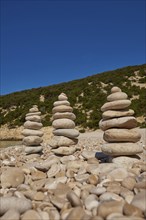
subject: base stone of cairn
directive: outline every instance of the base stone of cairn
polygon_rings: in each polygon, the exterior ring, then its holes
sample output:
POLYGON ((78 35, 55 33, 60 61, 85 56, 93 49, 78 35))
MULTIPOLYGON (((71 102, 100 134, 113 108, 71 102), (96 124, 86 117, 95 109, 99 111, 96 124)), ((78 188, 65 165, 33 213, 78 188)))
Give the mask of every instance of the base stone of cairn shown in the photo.
POLYGON ((123 161, 123 162, 128 160, 127 156, 129 157, 129 161, 134 160, 132 161, 138 160, 136 154, 141 153, 142 151, 142 147, 137 142, 140 140, 141 136, 138 130, 137 126, 137 122, 134 116, 133 117, 134 111, 128 108, 130 107, 131 101, 127 99, 128 97, 126 93, 122 92, 120 88, 116 87, 111 88, 111 93, 107 98, 108 103, 107 101, 101 108, 102 113, 103 112, 102 116, 102 120, 99 122, 99 126, 104 132, 103 138, 106 142, 102 147, 102 152, 113 157, 113 161, 118 163, 118 161, 123 161))
POLYGON ((29 112, 30 113, 26 114, 26 122, 24 124, 24 131, 23 129, 22 133, 24 137, 22 142, 25 146, 25 153, 27 154, 38 153, 42 152, 43 148, 42 148, 41 144, 43 140, 42 138, 43 134, 44 133, 40 130, 42 127, 43 126, 41 122, 41 113, 38 109, 37 105, 34 105, 30 110, 29 108, 29 112))
POLYGON ((62 155, 69 155, 73 154, 76 150, 76 145, 78 142, 79 131, 75 129, 75 125, 74 121, 76 118, 76 117, 73 112, 73 108, 71 107, 67 97, 66 94, 62 93, 58 96, 58 101, 55 101, 53 105, 54 106, 52 110, 53 116, 53 120, 52 125, 54 129, 53 131, 53 135, 54 135, 49 144, 51 146, 52 150, 55 154, 62 155))

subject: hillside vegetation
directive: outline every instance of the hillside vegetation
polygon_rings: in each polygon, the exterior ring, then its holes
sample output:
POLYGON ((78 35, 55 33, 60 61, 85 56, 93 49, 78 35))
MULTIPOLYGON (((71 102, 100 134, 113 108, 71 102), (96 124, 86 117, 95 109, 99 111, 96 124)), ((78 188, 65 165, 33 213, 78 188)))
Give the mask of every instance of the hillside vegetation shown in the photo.
POLYGON ((50 86, 37 88, 13 93, 6 95, 0 97, 0 124, 3 125, 7 124, 11 128, 22 125, 25 120, 25 116, 29 109, 32 105, 37 104, 39 108, 42 113, 43 123, 44 126, 48 126, 51 125, 52 110, 53 106, 53 102, 57 100, 58 95, 62 92, 66 93, 77 118, 75 122, 78 127, 83 131, 86 129, 97 129, 99 121, 101 118, 101 113, 100 109, 102 105, 106 102, 106 98, 110 93, 110 89, 114 86, 119 86, 122 90, 122 91, 127 93, 129 98, 132 102, 131 107, 135 112, 135 117, 137 118, 140 127, 146 127, 146 64, 142 65, 130 66, 115 70, 93 75, 85 78, 68 82, 50 86))

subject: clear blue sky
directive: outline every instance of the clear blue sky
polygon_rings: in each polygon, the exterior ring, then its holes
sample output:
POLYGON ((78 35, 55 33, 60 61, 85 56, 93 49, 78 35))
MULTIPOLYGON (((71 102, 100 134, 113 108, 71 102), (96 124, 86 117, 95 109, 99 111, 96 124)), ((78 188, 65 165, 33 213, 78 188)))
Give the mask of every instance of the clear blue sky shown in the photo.
POLYGON ((42 0, 38 1, 34 0, 1 0, 1 94, 6 94, 18 91, 66 82, 75 79, 81 78, 98 73, 130 65, 138 65, 146 62, 146 47, 145 43, 146 37, 146 31, 145 33, 146 23, 145 17, 146 11, 146 4, 145 0, 101 0, 91 1, 78 0, 70 1, 42 0))

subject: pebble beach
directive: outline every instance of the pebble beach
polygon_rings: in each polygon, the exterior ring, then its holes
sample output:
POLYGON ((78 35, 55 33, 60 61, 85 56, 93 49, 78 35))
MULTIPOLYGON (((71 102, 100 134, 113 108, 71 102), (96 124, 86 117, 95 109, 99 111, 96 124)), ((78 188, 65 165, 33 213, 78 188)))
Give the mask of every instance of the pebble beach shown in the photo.
POLYGON ((145 155, 146 147, 145 143, 146 139, 146 129, 140 129, 142 137, 139 142, 143 150, 138 159, 135 156, 135 162, 131 163, 130 159, 126 160, 124 156, 122 162, 110 162, 110 158, 98 158, 97 153, 101 153, 101 147, 104 142, 103 137, 103 131, 99 130, 92 132, 88 132, 80 134, 78 143, 76 147, 76 151, 71 155, 63 156, 54 154, 48 143, 46 138, 42 144, 43 150, 40 154, 35 154, 25 155, 25 145, 3 148, 1 150, 1 170, 0 215, 2 220, 10 219, 21 220, 71 220, 87 220, 144 220, 146 217, 146 168, 145 155))

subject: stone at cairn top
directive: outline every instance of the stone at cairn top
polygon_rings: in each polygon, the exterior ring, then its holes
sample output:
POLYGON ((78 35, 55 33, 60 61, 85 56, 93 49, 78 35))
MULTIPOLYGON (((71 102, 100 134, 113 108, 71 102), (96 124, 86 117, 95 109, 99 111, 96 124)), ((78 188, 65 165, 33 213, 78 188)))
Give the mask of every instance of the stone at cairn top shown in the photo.
POLYGON ((61 93, 58 97, 59 102, 60 101, 64 101, 69 99, 68 98, 65 93, 61 93))

